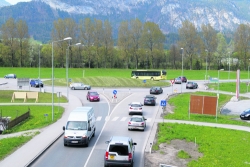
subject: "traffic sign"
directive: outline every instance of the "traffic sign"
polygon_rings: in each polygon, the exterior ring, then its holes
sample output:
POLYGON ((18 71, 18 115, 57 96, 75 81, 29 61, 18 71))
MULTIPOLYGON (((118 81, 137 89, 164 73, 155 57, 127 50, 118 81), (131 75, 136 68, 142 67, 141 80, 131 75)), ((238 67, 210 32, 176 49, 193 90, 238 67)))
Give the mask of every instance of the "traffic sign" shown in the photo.
POLYGON ((171 82, 172 85, 175 81, 174 79, 169 81, 171 82))
POLYGON ((143 80, 143 83, 146 83, 146 80, 143 80))
POLYGON ((117 90, 113 90, 113 94, 117 95, 115 94, 117 94, 117 90))
POLYGON ((167 105, 167 101, 165 100, 161 100, 161 106, 166 106, 167 105))

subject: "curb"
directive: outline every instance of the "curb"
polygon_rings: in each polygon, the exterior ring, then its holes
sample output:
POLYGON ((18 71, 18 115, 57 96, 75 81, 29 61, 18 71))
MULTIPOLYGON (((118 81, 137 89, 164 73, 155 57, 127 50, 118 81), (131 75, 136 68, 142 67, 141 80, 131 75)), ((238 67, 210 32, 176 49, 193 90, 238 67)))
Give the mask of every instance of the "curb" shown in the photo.
POLYGON ((0 85, 4 85, 9 83, 7 82, 5 83, 0 83, 0 85))

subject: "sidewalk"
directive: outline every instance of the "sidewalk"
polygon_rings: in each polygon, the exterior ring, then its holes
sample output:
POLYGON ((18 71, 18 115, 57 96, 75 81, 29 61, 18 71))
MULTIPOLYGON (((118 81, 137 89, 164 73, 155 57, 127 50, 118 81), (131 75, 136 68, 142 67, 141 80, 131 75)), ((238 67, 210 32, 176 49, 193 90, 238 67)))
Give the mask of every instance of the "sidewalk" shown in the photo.
MULTIPOLYGON (((5 167, 14 167, 27 166, 38 156, 53 144, 63 133, 62 127, 64 126, 70 112, 71 111, 77 107, 82 106, 82 104, 80 100, 75 96, 71 95, 69 95, 69 99, 70 103, 64 104, 63 105, 65 107, 65 111, 60 120, 49 126, 39 130, 30 131, 30 132, 39 131, 41 132, 32 139, 0 162, 0 166, 5 167)), ((5 135, 0 135, 3 139, 5 135)), ((22 133, 18 133, 15 135, 19 135, 22 133)), ((11 135, 10 133, 9 137, 13 136, 13 134, 11 135)), ((61 102, 60 105, 62 105, 63 104, 61 102)), ((27 133, 27 130, 26 132, 23 133, 27 133)))

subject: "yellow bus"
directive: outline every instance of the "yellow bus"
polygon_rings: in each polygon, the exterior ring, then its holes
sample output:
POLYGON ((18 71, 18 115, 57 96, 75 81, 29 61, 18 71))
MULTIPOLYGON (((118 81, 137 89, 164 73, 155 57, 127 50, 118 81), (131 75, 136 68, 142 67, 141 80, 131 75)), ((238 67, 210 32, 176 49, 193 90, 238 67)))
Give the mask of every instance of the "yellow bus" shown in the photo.
POLYGON ((166 80, 167 78, 167 74, 166 70, 133 70, 131 73, 131 78, 137 79, 150 80, 166 80))

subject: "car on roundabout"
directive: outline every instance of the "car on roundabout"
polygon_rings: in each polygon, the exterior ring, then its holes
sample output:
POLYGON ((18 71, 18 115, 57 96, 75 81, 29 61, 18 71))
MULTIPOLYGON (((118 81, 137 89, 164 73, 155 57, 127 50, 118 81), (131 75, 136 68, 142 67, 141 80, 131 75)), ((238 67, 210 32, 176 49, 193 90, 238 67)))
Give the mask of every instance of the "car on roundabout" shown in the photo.
POLYGON ((186 83, 186 89, 197 89, 198 88, 198 84, 195 82, 190 82, 190 81, 186 83))
POLYGON ((151 105, 155 106, 156 104, 156 100, 157 98, 153 95, 146 95, 144 98, 144 105, 151 105))
POLYGON ((182 82, 181 78, 177 77, 179 78, 175 78, 174 81, 175 84, 182 84, 182 82))
POLYGON ((250 120, 250 108, 249 108, 245 110, 240 114, 241 121, 242 120, 250 120))
POLYGON ((40 87, 38 88, 42 87, 42 89, 44 85, 43 82, 39 79, 31 79, 30 82, 30 86, 33 87, 40 87))
POLYGON ((84 85, 86 84, 79 82, 81 83, 72 83, 70 84, 70 88, 73 90, 90 90, 91 88, 91 86, 89 85, 84 85))
POLYGON ((180 78, 182 82, 186 83, 187 82, 187 78, 184 76, 180 76, 177 78, 180 78))
POLYGON ((87 93, 86 98, 88 100, 91 102, 94 101, 100 101, 100 97, 98 92, 93 90, 89 90, 87 93))
POLYGON ((129 111, 128 109, 129 115, 137 114, 142 115, 143 115, 143 113, 142 106, 144 105, 139 102, 133 102, 129 104, 129 111))
POLYGON ((163 91, 162 87, 157 86, 159 87, 157 87, 153 86, 155 87, 151 87, 150 90, 150 94, 162 94, 163 92, 163 91))
POLYGON ((140 115, 133 115, 130 119, 128 123, 128 130, 140 130, 144 131, 146 127, 146 120, 147 120, 144 116, 140 115))

